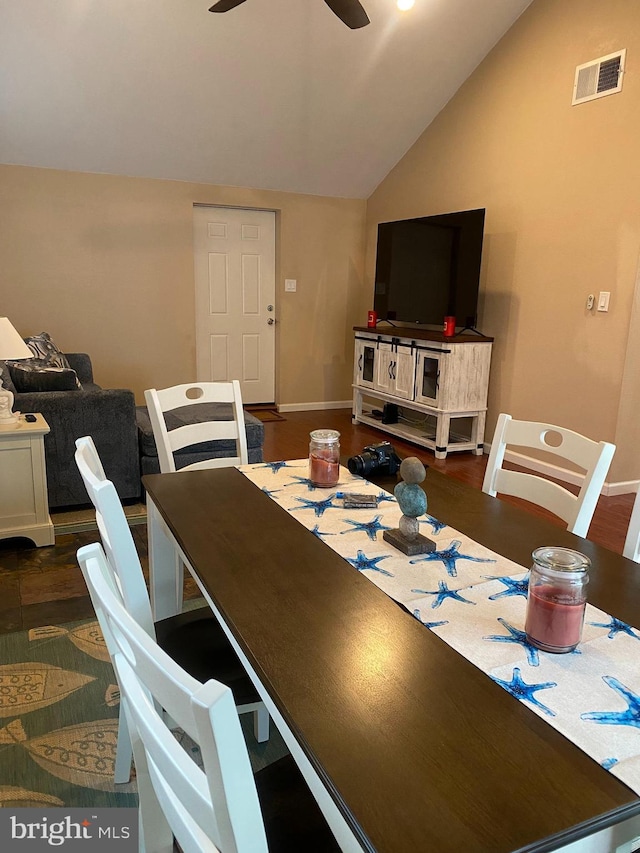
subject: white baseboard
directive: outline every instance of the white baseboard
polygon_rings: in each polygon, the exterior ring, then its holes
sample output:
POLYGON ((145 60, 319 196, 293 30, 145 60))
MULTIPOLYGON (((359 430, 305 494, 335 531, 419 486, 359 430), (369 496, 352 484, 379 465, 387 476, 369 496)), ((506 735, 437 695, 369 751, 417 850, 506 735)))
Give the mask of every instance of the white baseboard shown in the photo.
MULTIPOLYGON (((581 486, 584 479, 583 475, 550 463, 539 460, 514 451, 506 450, 505 459, 520 466, 571 484, 581 486)), ((640 485, 640 480, 605 482, 601 491, 601 495, 609 497, 636 492, 640 485)), ((490 449, 490 445, 485 444, 484 449, 487 454, 490 449)))
POLYGON ((640 480, 633 480, 631 481, 621 481, 609 483, 605 483, 602 493, 608 496, 613 496, 632 493, 635 494, 640 487, 640 480), (608 490, 605 492, 605 488, 608 490))
POLYGON ((348 400, 344 401, 332 401, 305 403, 278 404, 278 412, 287 412, 304 411, 319 410, 338 409, 345 408, 352 409, 353 400, 348 400))

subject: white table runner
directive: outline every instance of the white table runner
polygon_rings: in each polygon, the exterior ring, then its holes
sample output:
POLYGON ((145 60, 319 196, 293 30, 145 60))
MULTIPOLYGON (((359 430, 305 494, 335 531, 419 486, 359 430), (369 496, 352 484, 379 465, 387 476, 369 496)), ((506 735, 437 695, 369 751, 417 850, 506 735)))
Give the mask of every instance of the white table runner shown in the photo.
POLYGON ((527 643, 524 630, 528 570, 427 515, 420 519, 421 531, 436 543, 435 552, 409 558, 382 539, 383 530, 397 527, 401 512, 394 496, 341 468, 339 485, 334 489, 317 489, 308 481, 308 459, 253 464, 239 467, 251 481, 393 599, 403 604, 428 628, 640 795, 640 631, 587 604, 582 642, 573 653, 558 655, 542 652, 527 643), (345 509, 338 493, 346 491, 378 495, 377 509, 345 509))

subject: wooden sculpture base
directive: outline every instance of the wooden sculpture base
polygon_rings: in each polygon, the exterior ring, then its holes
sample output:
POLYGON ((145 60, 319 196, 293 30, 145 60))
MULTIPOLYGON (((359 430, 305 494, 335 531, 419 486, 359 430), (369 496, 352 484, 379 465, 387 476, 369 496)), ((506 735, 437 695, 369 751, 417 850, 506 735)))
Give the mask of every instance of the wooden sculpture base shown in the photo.
POLYGON ((399 528, 388 530, 383 531, 383 539, 406 555, 413 556, 434 551, 436 548, 436 543, 421 534, 410 537, 405 536, 399 528))

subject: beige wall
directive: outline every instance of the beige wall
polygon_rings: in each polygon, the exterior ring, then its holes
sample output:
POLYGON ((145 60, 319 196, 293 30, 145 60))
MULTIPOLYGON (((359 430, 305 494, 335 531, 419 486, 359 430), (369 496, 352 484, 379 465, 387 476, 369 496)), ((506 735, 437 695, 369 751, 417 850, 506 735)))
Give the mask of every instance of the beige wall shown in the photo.
POLYGON ((277 210, 277 400, 281 405, 346 400, 350 395, 353 324, 362 324, 372 300, 376 226, 379 221, 478 207, 487 208, 479 326, 495 338, 488 420, 489 437, 501 410, 519 417, 548 419, 618 444, 610 480, 640 479, 640 378, 638 368, 640 313, 636 293, 640 248, 640 4, 635 0, 535 0, 367 202, 185 183, 0 166, 0 255, 1 309, 24 334, 48 330, 64 349, 90 351, 100 384, 134 389, 140 401, 143 388, 173 384, 195 376, 192 205, 198 203, 265 208, 277 210), (574 107, 570 104, 575 66, 626 46, 627 69, 622 93, 574 107), (585 311, 586 295, 611 290, 611 311, 607 314, 585 311), (297 278, 298 293, 284 294, 283 278, 297 278))
POLYGON ((484 333, 495 337, 488 419, 489 438, 501 410, 523 418, 549 420, 619 445, 609 480, 629 480, 640 477, 640 378, 637 359, 640 316, 632 312, 640 251, 640 4, 635 0, 535 0, 368 201, 365 285, 372 292, 376 224, 382 221, 478 207, 487 208, 479 325, 484 333), (622 93, 571 107, 575 66, 627 47, 627 67, 622 93), (607 314, 585 311, 587 294, 611 291, 611 311, 607 314))
POLYGON ((309 403, 350 399, 352 366, 352 326, 363 319, 357 313, 362 291, 365 201, 284 193, 0 165, 0 250, 1 314, 8 316, 23 335, 47 330, 62 349, 91 353, 96 381, 106 387, 133 388, 140 403, 145 387, 163 387, 195 378, 195 318, 192 216, 194 203, 263 208, 277 210, 277 400, 282 404, 309 403), (284 277, 298 280, 297 293, 283 292, 284 277))

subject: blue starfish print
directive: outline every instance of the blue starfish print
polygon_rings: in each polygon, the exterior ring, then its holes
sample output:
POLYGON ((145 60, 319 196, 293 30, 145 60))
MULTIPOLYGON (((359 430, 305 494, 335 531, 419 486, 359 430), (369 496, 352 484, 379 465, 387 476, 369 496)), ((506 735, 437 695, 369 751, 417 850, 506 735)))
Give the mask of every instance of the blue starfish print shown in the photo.
POLYGON ((436 621, 432 622, 422 620, 420 610, 416 608, 413 612, 413 616, 419 621, 426 627, 430 629, 436 627, 448 624, 449 620, 436 621))
POLYGON ((287 461, 278 461, 276 462, 268 462, 258 467, 270 468, 273 474, 278 473, 282 468, 289 467, 295 467, 290 465, 287 461))
POLYGON ((430 515, 426 515, 425 519, 420 519, 420 523, 426 523, 430 525, 432 530, 433 534, 436 535, 443 529, 447 527, 447 524, 439 521, 430 515))
POLYGON ((291 475, 291 482, 286 485, 296 485, 300 484, 302 485, 306 485, 309 491, 313 491, 317 488, 308 477, 306 477, 295 475, 291 475))
POLYGON ((380 523, 381 515, 376 515, 370 522, 362 522, 345 518, 344 521, 349 524, 353 525, 353 529, 343 530, 341 534, 349 533, 357 531, 361 531, 366 532, 368 536, 372 541, 376 541, 377 532, 380 530, 387 530, 392 529, 389 527, 380 523))
POLYGON ((504 597, 508 597, 520 595, 526 597, 528 593, 529 575, 527 574, 526 578, 518 580, 508 576, 484 576, 488 579, 493 580, 498 580, 507 588, 488 597, 489 600, 495 600, 504 597))
POLYGON ((613 757, 609 757, 604 759, 600 762, 602 767, 607 770, 609 770, 618 763, 619 759, 613 757))
POLYGON ((438 581, 438 590, 432 591, 417 589, 411 589, 412 592, 420 594, 432 595, 437 596, 432 604, 432 609, 439 608, 447 598, 474 605, 477 603, 466 599, 456 590, 450 590, 444 581, 438 581))
POLYGON ((615 617, 610 617, 610 623, 602 623, 590 622, 589 624, 596 627, 601 627, 610 629, 608 634, 608 638, 612 639, 619 633, 624 633, 636 639, 640 640, 640 637, 631 626, 615 617))
POLYGON ((549 716, 556 716, 555 712, 550 709, 538 701, 533 694, 538 690, 556 687, 558 683, 549 682, 534 684, 526 684, 521 677, 521 671, 518 667, 514 667, 511 681, 505 681, 493 676, 491 676, 494 681, 501 686, 516 698, 522 701, 528 701, 549 716))
POLYGON ((537 648, 529 642, 524 631, 518 629, 511 625, 504 618, 498 618, 498 621, 509 631, 509 635, 493 635, 482 637, 486 640, 503 643, 513 643, 522 645, 526 652, 528 663, 532 666, 539 666, 539 657, 537 648))
POLYGON ((461 554, 458 549, 462 543, 458 540, 453 540, 450 544, 448 548, 441 550, 435 550, 413 560, 409 560, 410 564, 414 564, 423 561, 432 561, 439 560, 443 562, 450 577, 457 577, 456 560, 461 559, 477 562, 490 563, 496 562, 496 559, 482 558, 461 554))
POLYGON ((293 507, 291 511, 295 511, 297 509, 313 509, 317 517, 321 517, 327 509, 334 508, 339 508, 332 503, 335 498, 335 493, 325 499, 320 501, 315 501, 299 497, 295 497, 297 501, 304 505, 301 507, 293 507))
POLYGON ((393 577, 393 574, 377 566, 378 562, 389 557, 389 555, 384 555, 372 558, 367 558, 363 551, 359 550, 358 549, 356 558, 347 558, 347 561, 359 571, 363 571, 367 570, 376 571, 386 576, 393 577))
POLYGON ((397 502, 394 496, 386 492, 380 492, 377 496, 378 503, 387 502, 397 502))
POLYGON ((323 532, 319 530, 319 525, 317 524, 309 531, 312 533, 317 537, 321 539, 322 537, 330 535, 335 535, 334 533, 328 532, 323 532))
POLYGON ((626 700, 628 704, 627 709, 623 711, 597 712, 588 712, 581 714, 581 719, 588 720, 592 720, 598 723, 616 725, 627 725, 640 728, 640 694, 635 694, 629 689, 622 684, 619 680, 612 676, 603 676, 604 682, 626 700))
POLYGON ((271 490, 266 487, 263 486, 261 490, 264 494, 265 493, 268 497, 273 498, 273 495, 278 492, 282 490, 281 489, 277 489, 271 490))

